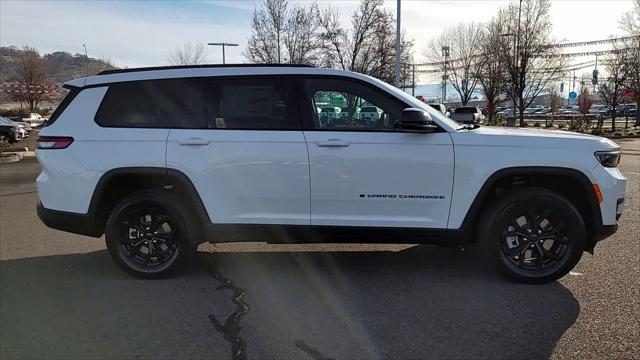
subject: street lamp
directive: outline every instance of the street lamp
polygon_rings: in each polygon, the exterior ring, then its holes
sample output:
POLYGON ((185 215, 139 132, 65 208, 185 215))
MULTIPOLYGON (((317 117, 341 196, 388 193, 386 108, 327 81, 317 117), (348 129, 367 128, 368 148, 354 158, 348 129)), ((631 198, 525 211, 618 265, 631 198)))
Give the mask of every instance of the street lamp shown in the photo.
POLYGON ((225 47, 230 46, 237 46, 240 44, 234 43, 229 43, 222 42, 218 43, 208 43, 208 45, 215 46, 222 46, 223 62, 224 65, 226 63, 225 56, 225 47))
POLYGON ((450 47, 448 46, 442 46, 442 54, 444 58, 444 69, 442 93, 442 101, 444 105, 446 102, 446 98, 447 92, 446 88, 447 84, 447 67, 450 54, 450 47))
POLYGON ((86 44, 82 44, 83 47, 85 52, 86 62, 86 76, 89 76, 89 60, 87 50, 86 44))
POLYGON ((397 21, 395 45, 395 82, 396 87, 400 87, 400 60, 401 56, 400 52, 401 22, 401 0, 397 0, 397 21))
MULTIPOLYGON (((517 34, 513 33, 503 33, 505 34, 500 34, 501 37, 513 37, 513 63, 514 69, 513 69, 516 74, 516 80, 517 78, 518 69, 517 56, 517 47, 516 42, 517 38, 517 34)), ((514 122, 513 126, 515 126, 516 108, 516 101, 515 97, 512 96, 512 101, 513 105, 512 109, 514 122)), ((508 126, 510 126, 509 121, 507 118, 508 126)))

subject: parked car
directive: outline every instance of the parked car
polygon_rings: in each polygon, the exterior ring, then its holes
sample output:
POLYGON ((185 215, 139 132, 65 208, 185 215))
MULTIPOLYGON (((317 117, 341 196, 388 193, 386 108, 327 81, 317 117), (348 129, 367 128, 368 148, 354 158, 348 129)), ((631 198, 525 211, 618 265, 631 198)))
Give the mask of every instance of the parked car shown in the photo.
POLYGON ((357 241, 429 243, 456 245, 478 241, 502 273, 518 281, 534 283, 550 282, 568 273, 586 252, 618 229, 617 221, 624 208, 626 180, 617 168, 621 148, 611 140, 583 134, 461 125, 399 89, 371 77, 352 72, 301 66, 224 65, 112 70, 65 83, 70 92, 40 132, 36 152, 42 170, 36 181, 39 199, 38 216, 49 227, 105 239, 109 254, 122 269, 144 278, 165 276, 186 262, 201 242, 255 241, 324 242, 357 241), (381 121, 341 129, 326 130, 315 114, 314 104, 329 92, 347 92, 361 103, 374 104, 381 121), (285 107, 274 112, 276 102, 285 107))
POLYGON ((484 123, 485 117, 479 108, 474 106, 464 106, 456 108, 454 112, 451 116, 452 119, 461 123, 484 123))
POLYGON ((328 125, 332 123, 334 120, 338 119, 340 115, 341 109, 340 107, 325 107, 321 109, 319 117, 320 121, 323 122, 328 125))
POLYGON ((538 110, 532 114, 535 116, 546 116, 551 114, 551 108, 543 108, 538 110))
POLYGON ((602 115, 606 115, 609 110, 608 106, 607 105, 599 104, 593 104, 589 110, 588 112, 589 114, 602 115))
POLYGON ((371 122, 369 123, 376 122, 381 118, 383 111, 379 108, 375 106, 362 106, 361 109, 360 116, 361 120, 371 122))
POLYGON ((340 117, 341 119, 346 120, 350 117, 353 119, 360 119, 360 115, 361 111, 360 107, 358 107, 354 108, 352 116, 350 113, 348 107, 343 107, 345 108, 341 108, 340 117))
POLYGON ((509 107, 503 106, 499 106, 495 107, 494 111, 494 115, 496 115, 501 112, 505 110, 509 109, 509 107))
POLYGON ((23 113, 21 116, 21 122, 28 123, 32 128, 36 128, 42 126, 42 124, 47 120, 39 114, 37 113, 23 113))
POLYGON ((20 125, 16 124, 12 121, 4 117, 0 117, 0 140, 9 142, 10 143, 14 143, 23 139, 25 135, 25 131, 20 125))
POLYGON ((447 110, 445 105, 440 103, 429 103, 428 105, 439 111, 443 114, 448 117, 450 116, 450 112, 447 110))
POLYGON ((637 112, 637 107, 633 104, 624 104, 619 106, 616 110, 616 116, 625 117, 623 116, 634 117, 637 112))
POLYGON ((532 105, 524 109, 524 115, 532 115, 540 111, 545 109, 546 108, 542 105, 532 105))
POLYGON ((507 108, 505 109, 500 111, 495 114, 498 116, 504 116, 508 118, 514 118, 514 112, 513 108, 507 108))

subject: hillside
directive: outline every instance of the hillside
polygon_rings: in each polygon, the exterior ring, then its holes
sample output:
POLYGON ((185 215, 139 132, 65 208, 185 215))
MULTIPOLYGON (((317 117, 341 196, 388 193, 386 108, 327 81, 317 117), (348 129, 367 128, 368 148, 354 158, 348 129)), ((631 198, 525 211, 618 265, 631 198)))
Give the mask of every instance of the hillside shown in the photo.
MULTIPOLYGON (((58 51, 48 54, 41 55, 45 62, 50 81, 53 83, 61 83, 76 78, 97 73, 103 70, 117 68, 107 60, 88 58, 88 64, 86 55, 77 54, 73 55, 67 52, 58 51)), ((16 80, 16 71, 18 64, 18 60, 22 50, 14 46, 10 47, 0 47, 0 83, 16 80)))

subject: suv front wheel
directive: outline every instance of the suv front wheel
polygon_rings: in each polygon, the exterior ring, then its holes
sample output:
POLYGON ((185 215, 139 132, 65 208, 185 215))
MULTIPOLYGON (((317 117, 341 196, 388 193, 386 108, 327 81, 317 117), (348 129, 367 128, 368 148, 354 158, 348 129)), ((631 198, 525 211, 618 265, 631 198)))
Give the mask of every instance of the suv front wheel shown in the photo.
POLYGON ((159 190, 148 190, 130 194, 115 206, 107 222, 105 234, 106 242, 109 253, 116 263, 124 270, 136 276, 144 278, 159 278, 166 277, 178 267, 184 260, 195 252, 197 245, 197 226, 188 210, 177 197, 167 191, 159 190))
POLYGON ((579 261, 585 248, 586 236, 585 225, 581 215, 572 203, 554 191, 538 188, 521 188, 510 191, 490 205, 481 224, 481 235, 490 255, 497 264, 500 271, 508 277, 517 281, 527 283, 543 283, 553 281, 567 274, 579 261))

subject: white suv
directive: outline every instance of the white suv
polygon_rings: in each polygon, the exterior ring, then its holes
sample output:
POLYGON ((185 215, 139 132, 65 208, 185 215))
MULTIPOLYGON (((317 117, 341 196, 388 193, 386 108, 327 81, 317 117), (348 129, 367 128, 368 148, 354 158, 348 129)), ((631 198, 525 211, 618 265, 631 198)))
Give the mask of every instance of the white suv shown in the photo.
POLYGON ((38 214, 46 226, 99 238, 104 232, 109 252, 118 265, 135 275, 145 277, 165 276, 193 253, 199 243, 239 241, 433 243, 447 246, 481 241, 505 275, 522 282, 547 282, 561 277, 574 267, 584 251, 592 251, 596 242, 616 232, 627 183, 617 167, 621 152, 616 144, 604 138, 557 131, 538 131, 460 125, 426 104, 381 81, 357 73, 300 66, 191 66, 179 67, 113 70, 64 84, 71 91, 39 134, 37 156, 43 170, 37 180, 39 197, 38 214), (316 104, 330 97, 347 104, 370 104, 381 111, 377 119, 336 129, 320 121, 316 104))

